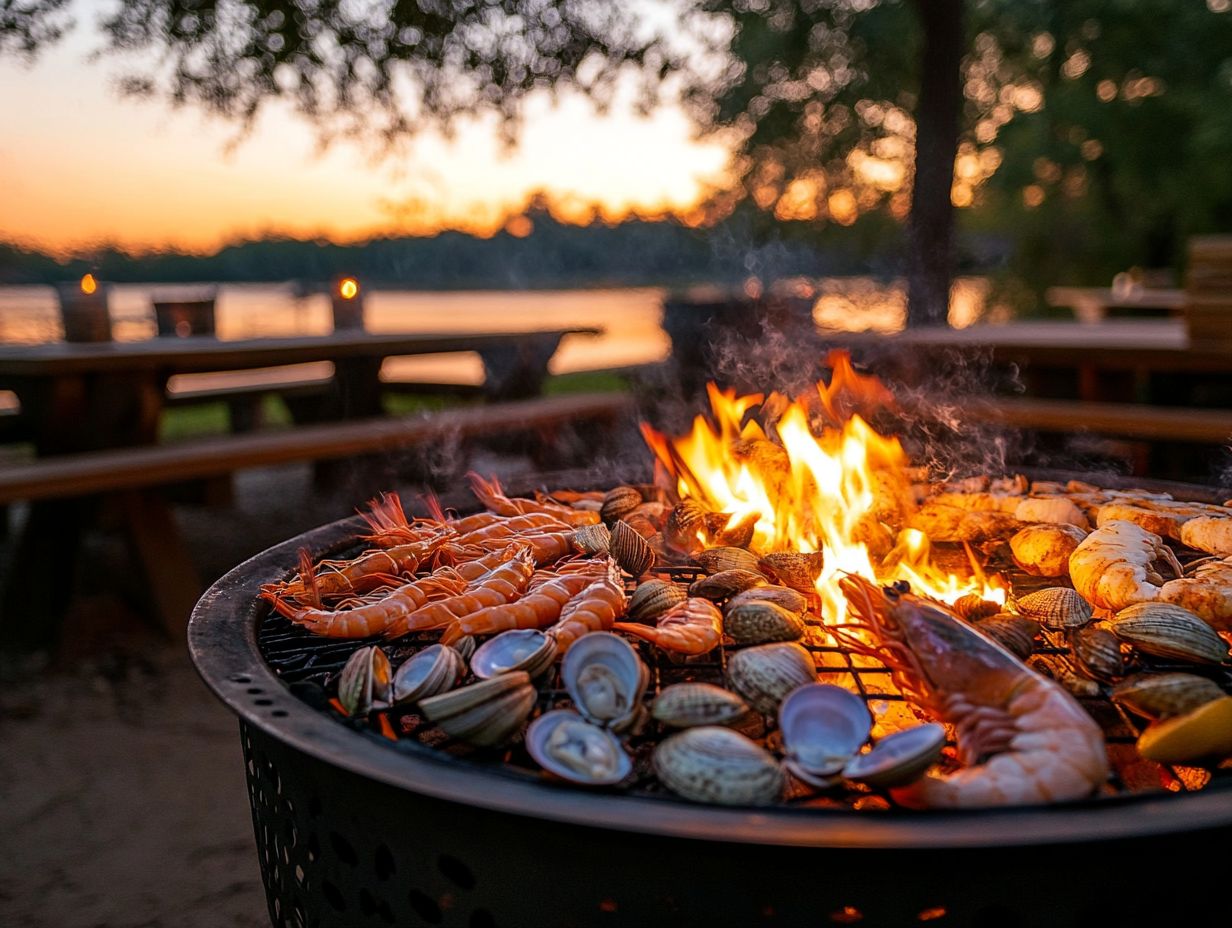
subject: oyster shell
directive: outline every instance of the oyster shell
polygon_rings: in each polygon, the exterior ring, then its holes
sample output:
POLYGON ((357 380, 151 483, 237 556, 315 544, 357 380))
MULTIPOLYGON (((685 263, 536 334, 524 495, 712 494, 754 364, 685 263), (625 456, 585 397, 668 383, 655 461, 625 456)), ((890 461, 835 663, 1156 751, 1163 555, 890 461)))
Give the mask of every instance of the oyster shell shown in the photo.
POLYGON ((622 781, 632 771, 632 761, 617 738, 611 732, 590 723, 571 710, 554 710, 539 717, 528 727, 525 742, 528 753, 546 770, 572 782, 585 785, 610 785, 622 781))
POLYGON ((572 534, 571 539, 574 546, 580 551, 585 554, 601 556, 607 554, 611 539, 611 533, 607 526, 601 523, 579 527, 572 534))
POLYGON ((478 679, 486 679, 515 670, 525 671, 534 679, 551 667, 558 651, 556 639, 537 629, 512 629, 494 636, 476 650, 470 661, 471 670, 478 679))
POLYGON ((642 582, 630 597, 626 615, 635 620, 642 621, 653 620, 688 598, 688 593, 679 585, 662 579, 653 579, 642 582))
POLYGON ((815 583, 820 574, 824 564, 824 554, 820 552, 803 553, 799 552, 782 552, 764 555, 759 562, 759 567, 769 576, 784 586, 808 594, 815 592, 815 583))
POLYGON ((805 595, 795 590, 785 586, 769 585, 764 585, 751 588, 733 597, 727 605, 729 609, 747 602, 770 602, 798 616, 802 615, 808 607, 808 601, 805 595))
POLYGON ((771 642, 792 641, 800 639, 804 633, 804 625, 797 616, 787 610, 768 601, 751 601, 731 607, 724 613, 722 630, 738 644, 759 644, 771 642))
POLYGON ((693 555, 694 559, 708 574, 712 574, 728 570, 737 569, 760 574, 757 557, 747 550, 743 548, 724 546, 708 548, 693 555))
POLYGON ((1092 606, 1075 590, 1065 587, 1050 587, 1027 595, 1016 600, 1015 605, 1020 614, 1039 621, 1050 628, 1059 629, 1079 627, 1090 622, 1093 616, 1092 606))
POLYGON ((338 697, 348 715, 365 715, 374 708, 381 708, 389 704, 391 696, 391 666, 387 656, 379 646, 361 647, 352 654, 340 672, 338 679, 338 697))
POLYGON ((634 577, 640 577, 654 564, 654 552, 647 540, 625 521, 616 521, 611 530, 611 539, 609 545, 609 555, 628 573, 634 577))
POLYGON ((642 492, 636 488, 628 486, 618 486, 608 491, 603 499, 600 510, 600 516, 603 522, 610 525, 623 518, 630 513, 644 502, 642 492))
POLYGON ((690 585, 688 592, 690 596, 695 596, 717 601, 724 600, 752 588, 766 583, 766 579, 761 574, 740 569, 729 569, 700 578, 690 585))
POLYGON ((868 739, 872 725, 871 716, 861 699, 843 688, 827 684, 811 683, 794 689, 783 701, 778 715, 787 769, 802 780, 815 786, 825 787, 838 775, 868 739))
POLYGON ((1119 638, 1146 653, 1168 658, 1201 663, 1221 663, 1229 658, 1229 647, 1212 628, 1193 612, 1178 606, 1162 603, 1142 603, 1120 610, 1113 619, 1112 630, 1119 638))
POLYGON ((904 786, 916 780, 940 759, 946 736, 944 727, 935 723, 926 723, 896 732, 878 741, 869 752, 858 754, 841 771, 846 779, 883 789, 904 786))
POLYGON ((771 643, 741 650, 730 656, 727 663, 727 673, 733 689, 741 695, 752 708, 765 714, 774 714, 785 696, 795 688, 816 682, 816 672, 813 657, 804 647, 794 643, 771 643))
POLYGON ((422 700, 419 705, 425 716, 452 737, 480 747, 494 747, 505 743, 513 737, 528 717, 535 704, 537 692, 525 671, 514 671, 422 700))
POLYGON ((655 699, 651 709, 652 717, 664 724, 679 728, 697 727, 703 725, 721 725, 737 720, 749 712, 748 707, 738 695, 713 684, 694 682, 673 684, 663 689, 655 699))
POLYGON ((649 680, 649 671, 632 646, 621 636, 608 632, 593 632, 576 641, 566 653, 561 665, 561 680, 579 713, 588 721, 623 732, 635 723, 642 710, 641 697, 649 680))
POLYGON ((1221 687, 1212 680, 1198 675, 1179 672, 1153 674, 1149 673, 1137 674, 1127 678, 1112 688, 1110 694, 1111 699, 1140 715, 1153 720, 1165 719, 1184 714, 1207 702, 1220 698, 1225 695, 1221 687))
POLYGON ((746 737, 727 728, 712 726, 702 726, 677 733, 664 740, 653 752, 653 765, 658 778, 672 791, 693 801, 729 805, 757 805, 772 802, 780 795, 783 783, 782 771, 771 754, 746 737))
POLYGON ((399 667, 392 680, 392 701, 396 704, 412 703, 424 698, 436 695, 453 688, 464 677, 466 666, 462 657, 452 646, 433 644, 414 654, 399 667))

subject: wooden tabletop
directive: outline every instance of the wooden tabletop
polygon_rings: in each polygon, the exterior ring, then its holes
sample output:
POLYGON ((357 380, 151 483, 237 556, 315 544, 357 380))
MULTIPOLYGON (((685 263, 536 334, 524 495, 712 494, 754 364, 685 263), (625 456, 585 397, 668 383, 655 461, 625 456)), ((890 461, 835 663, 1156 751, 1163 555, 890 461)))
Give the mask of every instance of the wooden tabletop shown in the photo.
POLYGON ((157 370, 167 374, 260 368, 314 361, 487 350, 512 345, 529 339, 602 334, 602 329, 586 327, 494 333, 396 333, 336 332, 331 334, 223 340, 210 336, 168 337, 132 342, 78 343, 52 343, 30 346, 0 345, 0 376, 54 376, 74 374, 157 370))

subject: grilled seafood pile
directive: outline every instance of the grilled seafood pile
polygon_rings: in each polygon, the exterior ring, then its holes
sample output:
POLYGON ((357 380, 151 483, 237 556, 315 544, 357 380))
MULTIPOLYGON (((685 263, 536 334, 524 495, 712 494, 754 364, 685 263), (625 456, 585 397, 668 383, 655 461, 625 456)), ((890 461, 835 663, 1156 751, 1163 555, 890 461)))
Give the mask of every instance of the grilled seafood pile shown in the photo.
POLYGON ((429 500, 427 518, 409 518, 395 494, 371 502, 358 555, 315 562, 305 551, 294 573, 261 591, 275 612, 314 636, 355 640, 355 651, 331 685, 337 710, 394 738, 411 736, 536 767, 549 779, 585 786, 667 790, 697 802, 748 805, 793 801, 864 808, 985 806, 1071 801, 1111 791, 1107 725, 1092 718, 1087 700, 1110 699, 1133 735, 1110 749, 1132 750, 1162 784, 1180 764, 1200 779, 1231 754, 1232 507, 1175 501, 1161 494, 1006 478, 911 484, 909 505, 883 508, 866 527, 886 564, 901 554, 903 537, 918 532, 980 572, 1009 571, 1028 580, 999 603, 971 593, 944 604, 903 584, 885 585, 843 570, 833 577, 848 606, 843 621, 821 621, 826 551, 757 550, 754 514, 722 513, 653 484, 510 498, 496 481, 472 475, 472 487, 485 512, 458 518, 429 500))

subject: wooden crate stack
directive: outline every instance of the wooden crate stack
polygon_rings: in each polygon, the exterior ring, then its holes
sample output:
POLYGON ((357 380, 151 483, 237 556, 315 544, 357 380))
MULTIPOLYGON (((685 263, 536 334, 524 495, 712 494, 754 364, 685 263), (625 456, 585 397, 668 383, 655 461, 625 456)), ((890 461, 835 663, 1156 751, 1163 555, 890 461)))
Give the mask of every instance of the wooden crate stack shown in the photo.
POLYGON ((1186 280, 1186 315, 1192 346, 1215 344, 1232 350, 1232 236, 1200 236, 1190 239, 1188 270, 1186 280))

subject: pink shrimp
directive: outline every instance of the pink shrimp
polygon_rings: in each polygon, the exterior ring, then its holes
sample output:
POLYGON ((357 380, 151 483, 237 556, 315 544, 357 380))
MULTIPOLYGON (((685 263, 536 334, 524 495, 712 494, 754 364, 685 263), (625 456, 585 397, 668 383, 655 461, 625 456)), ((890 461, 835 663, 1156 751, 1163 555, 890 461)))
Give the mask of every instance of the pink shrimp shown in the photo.
POLYGON ((433 494, 426 498, 427 508, 434 519, 450 527, 462 536, 497 525, 503 526, 508 532, 519 532, 531 529, 556 528, 564 528, 568 525, 550 513, 542 512, 535 512, 510 517, 492 512, 480 512, 469 516, 450 518, 441 507, 439 501, 433 494))
POLYGON ((460 578, 441 576, 431 576, 406 583, 372 601, 349 608, 330 610, 315 608, 298 608, 279 597, 272 600, 274 608, 292 621, 321 636, 339 638, 362 638, 381 634, 393 623, 434 600, 462 592, 467 584, 460 578))
POLYGON ((518 598, 525 590, 533 573, 533 565, 528 548, 521 548, 508 560, 472 581, 465 590, 451 597, 437 600, 398 618, 387 627, 384 634, 391 638, 415 631, 446 627, 459 618, 490 607, 502 606, 518 598))
POLYGON ((535 563, 539 565, 550 563, 575 553, 571 540, 571 531, 538 534, 516 535, 491 539, 473 544, 457 547, 453 554, 464 559, 474 559, 494 550, 500 550, 510 543, 519 543, 530 547, 535 563))
POLYGON ((409 519, 405 513, 399 496, 392 492, 386 492, 379 497, 368 501, 369 511, 359 513, 373 533, 366 537, 377 544, 394 545, 422 540, 441 533, 453 534, 455 529, 439 521, 428 519, 409 519))
POLYGON ((615 623, 612 628, 650 642, 663 649, 689 655, 706 654, 720 643, 722 636, 722 615, 710 600, 698 598, 689 598, 675 606, 659 617, 654 627, 636 623, 615 623))
POLYGON ((896 589, 882 590, 862 577, 848 575, 839 581, 850 606, 875 644, 837 625, 830 630, 854 650, 877 657, 890 667, 902 692, 937 719, 955 725, 960 760, 967 766, 957 772, 928 774, 910 786, 894 791, 895 798, 907 805, 927 807, 972 807, 1052 802, 1084 798, 1097 790, 1108 777, 1108 758, 1101 729, 1070 694, 1057 684, 1035 673, 998 644, 939 605, 896 589))
POLYGON ((597 512, 578 510, 559 504, 520 498, 511 499, 505 496, 497 479, 486 480, 477 473, 469 472, 468 477, 476 497, 491 511, 506 516, 515 516, 537 513, 549 514, 573 527, 598 523, 600 518, 597 512))
POLYGON ((442 639, 446 644, 466 635, 487 635, 514 628, 547 628, 557 622, 565 604, 594 581, 592 576, 579 572, 556 577, 546 580, 515 602, 480 610, 459 618, 450 628, 442 639))
POLYGON ((521 554, 527 547, 514 541, 498 549, 472 557, 465 556, 477 554, 476 550, 461 549, 448 546, 441 549, 442 556, 448 563, 451 574, 459 576, 471 584, 493 569, 521 554))
POLYGON ((616 618, 624 613, 627 602, 619 569, 614 562, 609 562, 603 576, 593 582, 566 603, 561 611, 559 621, 549 629, 548 634, 556 638, 559 654, 565 653, 574 642, 590 632, 607 630, 611 628, 616 618))

